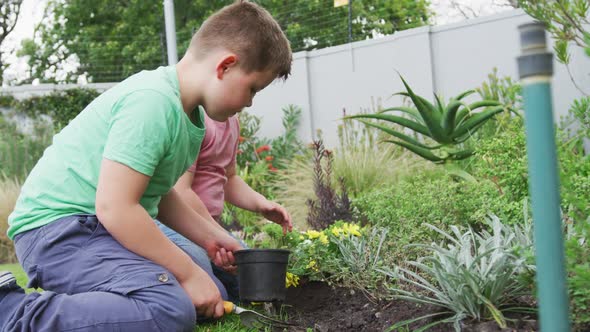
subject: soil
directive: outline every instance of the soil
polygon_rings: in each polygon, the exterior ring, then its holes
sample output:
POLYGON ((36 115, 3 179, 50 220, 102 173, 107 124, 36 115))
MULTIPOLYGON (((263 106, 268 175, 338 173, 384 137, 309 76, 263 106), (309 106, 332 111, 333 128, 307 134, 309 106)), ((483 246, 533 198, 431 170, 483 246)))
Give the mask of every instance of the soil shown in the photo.
MULTIPOLYGON (((345 288, 333 288, 323 282, 308 282, 295 288, 289 288, 283 308, 287 315, 289 322, 297 324, 296 328, 291 328, 288 332, 305 331, 308 327, 318 332, 357 331, 388 331, 391 326, 398 322, 437 312, 437 308, 433 306, 422 305, 400 300, 388 301, 377 301, 369 299, 363 292, 345 288)), ((493 322, 463 324, 462 331, 471 332, 524 332, 537 331, 536 322, 531 317, 521 317, 505 329, 501 329, 493 322)), ((439 324, 426 331, 439 332, 454 331, 452 324, 439 324)), ((397 331, 411 331, 436 320, 425 319, 409 325, 409 329, 401 329, 397 331)))

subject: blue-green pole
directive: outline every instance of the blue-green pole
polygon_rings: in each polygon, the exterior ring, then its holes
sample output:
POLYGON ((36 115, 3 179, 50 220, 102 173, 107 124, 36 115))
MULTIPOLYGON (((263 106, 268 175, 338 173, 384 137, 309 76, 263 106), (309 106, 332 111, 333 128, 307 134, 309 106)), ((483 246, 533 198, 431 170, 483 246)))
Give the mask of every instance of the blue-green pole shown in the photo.
POLYGON ((542 332, 569 332, 570 327, 568 314, 569 310, 564 263, 563 233, 561 225, 559 184, 550 82, 553 72, 553 56, 547 50, 544 24, 535 22, 519 26, 522 54, 518 59, 519 72, 523 89, 523 94, 526 123, 529 182, 532 203, 537 271, 538 300, 539 304, 540 328, 542 332))

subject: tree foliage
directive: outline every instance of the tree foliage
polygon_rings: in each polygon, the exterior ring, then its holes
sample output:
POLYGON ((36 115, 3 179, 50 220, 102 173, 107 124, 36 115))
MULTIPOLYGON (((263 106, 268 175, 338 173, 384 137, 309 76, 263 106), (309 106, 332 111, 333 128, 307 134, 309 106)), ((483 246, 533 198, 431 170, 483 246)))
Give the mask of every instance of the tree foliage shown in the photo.
MULTIPOLYGON (((128 1, 116 0, 93 1, 87 0, 50 0, 44 14, 45 18, 36 28, 34 39, 24 41, 18 56, 29 56, 30 79, 38 78, 43 81, 75 81, 79 75, 85 74, 95 82, 116 81, 140 70, 154 67, 163 63, 166 56, 163 52, 165 43, 163 39, 163 10, 160 2, 135 0, 128 1), (67 63, 79 62, 77 70, 66 70, 67 63), (66 72, 66 75, 59 77, 59 72, 66 72)), ((187 26, 185 17, 180 16, 179 26, 187 26)), ((176 1, 180 3, 190 1, 176 1)))
MULTIPOLYGON (((319 0, 314 1, 304 0, 291 1, 279 0, 260 1, 275 16, 291 42, 293 50, 308 50, 343 44, 349 41, 348 24, 348 6, 333 8, 333 1, 319 0), (287 5, 286 1, 292 3, 287 5)), ((363 1, 352 0, 352 40, 370 39, 378 35, 386 35, 399 31, 424 25, 429 21, 428 0, 403 0, 399 1, 381 0, 368 0, 363 1)))
MULTIPOLYGON (((34 38, 23 42, 18 56, 27 56, 30 69, 30 80, 37 78, 43 81, 76 81, 79 75, 84 75, 94 82, 118 81, 138 71, 166 63, 164 14, 161 1, 126 0, 50 0, 41 23, 36 28, 34 38), (79 62, 79 67, 72 69, 71 62, 79 62), (63 71, 68 73, 60 76, 63 71)), ((347 6, 333 8, 333 0, 259 0, 258 2, 272 13, 288 36, 294 51, 308 50, 342 44, 349 41, 348 25, 349 19, 347 6)), ((352 40, 363 40, 426 24, 429 19, 428 0, 353 0, 352 5, 352 40)), ((193 33, 210 14, 234 1, 228 0, 175 0, 176 28, 179 54, 183 54, 193 33)))
POLYGON ((588 29, 590 9, 590 2, 586 0, 519 0, 520 5, 530 16, 546 24, 547 30, 556 41, 554 49, 560 62, 568 64, 570 60, 570 55, 567 47, 572 44, 586 49, 590 56, 590 34, 588 29))
MULTIPOLYGON (((20 10, 22 4, 22 0, 2 0, 0 3, 0 47, 6 38, 13 30, 16 25, 19 16, 20 10)), ((3 75, 4 70, 6 66, 3 61, 2 56, 2 52, 0 49, 0 84, 2 83, 3 75)))

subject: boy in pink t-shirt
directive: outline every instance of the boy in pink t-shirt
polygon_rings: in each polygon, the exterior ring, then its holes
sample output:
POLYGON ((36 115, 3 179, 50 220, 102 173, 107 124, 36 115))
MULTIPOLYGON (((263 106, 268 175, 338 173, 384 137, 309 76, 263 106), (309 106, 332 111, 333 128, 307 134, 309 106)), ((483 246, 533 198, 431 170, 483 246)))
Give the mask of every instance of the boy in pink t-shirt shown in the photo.
MULTIPOLYGON (((224 122, 214 121, 205 115, 205 125, 206 131, 197 160, 177 182, 175 188, 187 204, 199 214, 217 226, 222 227, 219 223, 225 200, 238 207, 261 214, 266 218, 282 226, 284 232, 290 231, 292 227, 291 217, 281 205, 270 201, 250 187, 236 174, 236 158, 239 135, 239 122, 237 116, 230 117, 224 122)), ((203 249, 164 225, 158 224, 163 232, 182 249, 202 268, 212 272, 219 279, 214 281, 222 294, 222 297, 237 301, 237 281, 235 277, 235 271, 236 267, 224 261, 225 265, 218 267, 211 263, 206 253, 203 249)), ((227 254, 232 257, 232 252, 227 254)))

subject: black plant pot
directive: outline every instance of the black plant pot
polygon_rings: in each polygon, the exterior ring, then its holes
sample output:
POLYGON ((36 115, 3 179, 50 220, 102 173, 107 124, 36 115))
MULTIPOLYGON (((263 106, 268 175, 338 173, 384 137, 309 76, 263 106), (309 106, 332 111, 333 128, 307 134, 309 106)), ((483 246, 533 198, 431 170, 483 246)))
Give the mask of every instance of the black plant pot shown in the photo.
POLYGON ((247 249, 234 252, 238 269, 239 291, 239 297, 242 302, 265 302, 284 301, 286 297, 286 272, 290 251, 281 249, 247 249))

